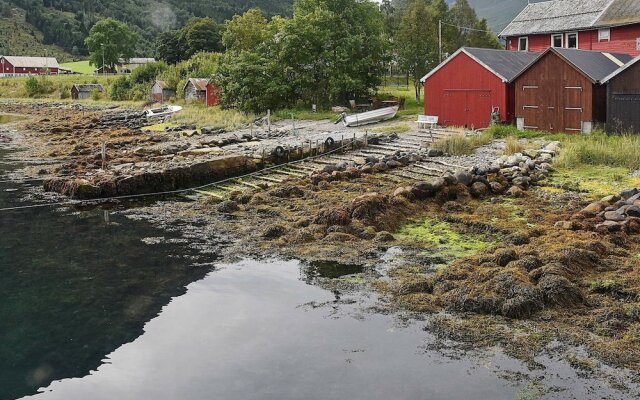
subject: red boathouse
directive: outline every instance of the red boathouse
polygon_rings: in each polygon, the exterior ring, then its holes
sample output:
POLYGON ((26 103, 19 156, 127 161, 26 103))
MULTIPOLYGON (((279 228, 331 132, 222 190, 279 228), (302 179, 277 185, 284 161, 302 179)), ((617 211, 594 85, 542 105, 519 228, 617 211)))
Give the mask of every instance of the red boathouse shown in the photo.
POLYGON ((497 112, 502 122, 512 122, 515 116, 514 103, 514 88, 510 81, 537 58, 537 53, 513 52, 502 50, 470 48, 462 48, 421 79, 424 84, 425 115, 438 116, 440 125, 449 126, 458 126, 470 128, 487 128, 491 122, 492 112, 497 112))
POLYGON ((48 57, 29 57, 7 56, 0 56, 0 77, 15 76, 42 75, 57 75, 60 68, 56 58, 48 57))

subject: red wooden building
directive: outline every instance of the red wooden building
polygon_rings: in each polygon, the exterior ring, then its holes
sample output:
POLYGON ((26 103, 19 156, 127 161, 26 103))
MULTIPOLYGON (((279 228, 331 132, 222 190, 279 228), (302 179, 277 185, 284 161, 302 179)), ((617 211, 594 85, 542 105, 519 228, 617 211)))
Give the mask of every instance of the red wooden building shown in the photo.
POLYGON ((48 57, 29 57, 7 56, 0 56, 0 77, 15 76, 42 75, 46 74, 51 75, 57 75, 60 68, 56 58, 48 57))
POLYGON ((490 125, 492 112, 497 110, 501 121, 512 122, 514 117, 514 92, 510 80, 538 57, 536 53, 514 52, 502 50, 470 48, 462 48, 421 79, 424 84, 425 115, 438 116, 440 125, 484 128, 490 125))
POLYGON ((542 52, 551 47, 565 48, 622 53, 634 56, 640 55, 640 0, 553 0, 528 4, 522 12, 500 33, 500 37, 506 40, 506 50, 519 51, 542 52))
POLYGON ((570 49, 551 48, 541 54, 537 59, 514 78, 515 94, 515 108, 518 127, 555 132, 580 133, 590 133, 597 122, 606 122, 606 88, 602 84, 607 77, 632 59, 630 55, 570 49))
POLYGON ((212 107, 218 105, 220 100, 220 90, 209 80, 202 78, 190 78, 185 85, 183 90, 185 100, 190 101, 201 101, 206 103, 208 107, 212 107))

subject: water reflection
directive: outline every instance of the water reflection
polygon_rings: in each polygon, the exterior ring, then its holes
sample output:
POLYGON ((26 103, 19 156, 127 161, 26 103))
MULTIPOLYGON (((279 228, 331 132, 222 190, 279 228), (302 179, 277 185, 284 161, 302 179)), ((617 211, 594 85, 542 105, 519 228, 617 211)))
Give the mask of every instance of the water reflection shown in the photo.
MULTIPOLYGON (((155 247, 142 243, 141 238, 167 235, 143 223, 131 221, 117 215, 109 215, 100 210, 76 212, 43 208, 0 213, 0 356, 0 399, 11 399, 34 393, 39 387, 48 385, 52 380, 83 376, 100 365, 105 355, 139 336, 145 323, 154 317, 171 299, 184 293, 186 285, 205 276, 210 268, 193 268, 191 259, 185 259, 185 248, 169 242, 155 247)), ((18 200, 29 187, 18 183, 0 183, 0 207, 22 204, 18 200)))

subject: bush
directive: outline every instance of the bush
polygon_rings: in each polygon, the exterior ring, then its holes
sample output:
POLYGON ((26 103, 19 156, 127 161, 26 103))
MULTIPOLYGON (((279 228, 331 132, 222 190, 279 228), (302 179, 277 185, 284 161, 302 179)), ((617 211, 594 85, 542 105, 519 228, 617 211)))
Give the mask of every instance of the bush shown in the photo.
POLYGON ((45 77, 47 76, 41 76, 40 78, 32 77, 28 78, 25 84, 25 91, 28 97, 34 97, 51 93, 55 91, 54 87, 50 80, 45 77))
POLYGON ((515 137, 511 136, 507 138, 506 143, 506 147, 504 151, 505 156, 506 155, 511 155, 517 153, 521 153, 525 148, 523 144, 515 137))
POLYGON ((91 91, 91 96, 92 100, 97 101, 98 101, 102 98, 102 94, 99 90, 95 89, 91 91))

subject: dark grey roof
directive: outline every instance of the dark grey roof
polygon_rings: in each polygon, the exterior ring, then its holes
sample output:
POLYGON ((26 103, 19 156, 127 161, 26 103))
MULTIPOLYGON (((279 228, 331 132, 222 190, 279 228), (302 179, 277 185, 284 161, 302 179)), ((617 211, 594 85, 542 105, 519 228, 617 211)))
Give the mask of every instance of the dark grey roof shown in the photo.
POLYGON ((464 48, 466 52, 474 57, 507 81, 510 81, 539 56, 539 53, 519 52, 492 49, 470 48, 464 48))
POLYGON ((631 67, 639 62, 640 62, 640 55, 629 62, 619 69, 615 71, 603 79, 602 83, 607 83, 618 76, 631 67))
POLYGON ((621 68, 625 64, 632 60, 632 57, 626 54, 609 53, 603 52, 555 48, 551 51, 555 51, 581 71, 594 82, 601 82, 609 75, 621 68))
POLYGON ((463 47, 422 78, 421 81, 424 82, 461 53, 464 53, 495 74, 505 82, 509 82, 538 57, 540 53, 518 52, 501 50, 463 47))
POLYGON ((101 92, 104 92, 104 88, 102 85, 98 84, 74 84, 73 87, 74 87, 80 92, 90 92, 94 90, 97 90, 101 92))

